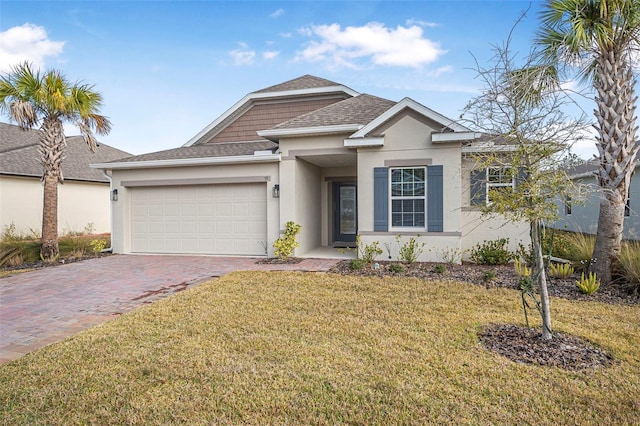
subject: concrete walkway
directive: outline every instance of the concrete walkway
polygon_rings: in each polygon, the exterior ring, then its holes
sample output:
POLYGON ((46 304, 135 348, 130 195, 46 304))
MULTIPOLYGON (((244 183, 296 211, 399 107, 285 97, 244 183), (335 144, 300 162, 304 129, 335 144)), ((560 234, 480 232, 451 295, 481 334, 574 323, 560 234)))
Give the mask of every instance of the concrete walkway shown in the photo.
POLYGON ((226 257, 143 255, 114 255, 60 266, 45 268, 0 279, 0 363, 11 361, 39 348, 58 341, 150 302, 170 295, 208 279, 239 270, 268 270, 329 271, 340 259, 305 259, 297 264, 258 264, 259 259, 243 257, 226 257))

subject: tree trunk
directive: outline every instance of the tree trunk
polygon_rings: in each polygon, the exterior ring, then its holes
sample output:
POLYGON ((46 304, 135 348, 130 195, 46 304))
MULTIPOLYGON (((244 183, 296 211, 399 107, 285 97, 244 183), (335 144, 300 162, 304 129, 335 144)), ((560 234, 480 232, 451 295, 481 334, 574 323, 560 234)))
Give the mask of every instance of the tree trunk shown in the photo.
POLYGON ((57 260, 59 254, 57 226, 58 228, 58 207, 58 177, 49 176, 44 178, 43 203, 42 238, 41 254, 44 261, 51 262, 57 260))
POLYGON ((541 235, 541 226, 539 221, 532 221, 530 225, 530 231, 532 243, 532 248, 534 257, 533 272, 535 277, 541 301, 542 338, 546 340, 552 339, 552 331, 551 322, 550 303, 547 285, 547 281, 542 250, 541 235))
POLYGON ((41 253, 42 259, 47 262, 54 262, 59 256, 58 238, 58 183, 63 181, 61 169, 62 154, 65 144, 64 132, 62 123, 58 118, 45 118, 41 129, 40 146, 41 162, 43 166, 43 203, 41 253))
POLYGON ((613 268, 619 260, 622 238, 625 205, 631 180, 637 163, 637 155, 640 148, 636 141, 636 111, 635 80, 628 51, 602 51, 596 61, 596 74, 593 87, 597 90, 596 102, 598 107, 594 112, 597 120, 598 138, 599 166, 597 177, 602 193, 596 240, 590 269, 605 286, 611 282, 613 268))
POLYGON ((595 246, 589 270, 595 273, 602 284, 610 283, 612 279, 612 270, 618 261, 620 255, 623 229, 625 205, 623 201, 614 202, 611 197, 603 196, 600 205, 598 224, 595 246))

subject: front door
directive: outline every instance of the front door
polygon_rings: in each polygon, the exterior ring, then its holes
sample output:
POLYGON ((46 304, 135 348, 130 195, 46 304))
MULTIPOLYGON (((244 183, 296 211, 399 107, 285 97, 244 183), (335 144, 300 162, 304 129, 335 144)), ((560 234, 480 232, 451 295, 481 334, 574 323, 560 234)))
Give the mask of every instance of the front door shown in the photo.
POLYGON ((357 185, 354 183, 334 183, 333 188, 333 198, 334 212, 333 231, 334 242, 338 243, 343 242, 352 243, 356 241, 357 229, 357 185))

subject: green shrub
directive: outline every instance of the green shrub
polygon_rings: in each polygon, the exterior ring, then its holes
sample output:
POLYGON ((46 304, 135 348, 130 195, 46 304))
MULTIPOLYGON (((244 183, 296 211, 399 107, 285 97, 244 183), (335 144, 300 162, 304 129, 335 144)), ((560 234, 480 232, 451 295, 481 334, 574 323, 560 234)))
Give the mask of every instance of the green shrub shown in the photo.
POLYGON ((441 264, 438 264, 433 267, 433 272, 440 274, 444 274, 446 271, 447 270, 445 265, 441 264))
POLYGON ((378 255, 382 254, 383 250, 379 246, 379 242, 375 241, 370 244, 363 244, 361 240, 360 235, 356 235, 356 244, 358 252, 357 254, 359 259, 362 259, 365 263, 369 264, 373 263, 373 262, 378 255))
POLYGON ((638 295, 640 292, 640 242, 625 242, 622 246, 620 259, 617 271, 623 281, 624 281, 623 286, 633 293, 638 295))
POLYGON ((14 241, 2 241, 0 244, 0 267, 13 266, 17 266, 22 263, 30 263, 37 262, 39 258, 40 248, 40 243, 36 241, 20 240, 14 241))
POLYGON ((389 272, 390 271, 394 273, 400 273, 404 271, 404 267, 401 264, 396 263, 388 265, 389 272))
POLYGON ((485 271, 483 275, 483 280, 486 284, 487 283, 494 281, 496 279, 497 275, 494 271, 485 271))
POLYGON ((600 287, 600 280, 597 280, 596 273, 590 272, 586 278, 584 272, 582 272, 580 280, 576 281, 578 288, 584 293, 588 295, 594 294, 600 287))
POLYGON ((351 269, 356 270, 364 269, 365 263, 362 259, 352 259, 349 261, 349 265, 351 269))
MULTIPOLYGON (((399 246, 399 260, 409 264, 416 262, 418 258, 423 252, 423 248, 426 243, 419 243, 416 238, 412 237, 405 243, 401 245, 401 237, 399 234, 396 238, 396 241, 399 246)), ((418 234, 418 239, 420 236, 418 234)))
POLYGON ((90 241, 90 245, 94 253, 101 253, 106 247, 107 246, 107 242, 103 239, 95 239, 90 241))
POLYGON ((301 225, 297 224, 292 221, 288 221, 286 224, 285 234, 281 237, 276 240, 273 244, 274 249, 274 255, 282 259, 286 259, 291 256, 295 248, 299 246, 299 244, 296 240, 296 236, 300 233, 301 229, 301 225))
POLYGON ((574 268, 570 264, 566 263, 551 263, 549 267, 549 275, 554 278, 565 279, 571 276, 574 272, 574 268))
POLYGON ((566 236, 569 244, 568 253, 564 256, 558 256, 570 260, 575 266, 580 268, 583 271, 587 269, 590 265, 595 244, 595 236, 587 234, 577 233, 571 233, 566 236))
POLYGON ((471 251, 470 259, 477 264, 490 265, 503 265, 508 263, 513 258, 513 254, 506 248, 509 239, 503 238, 495 241, 487 241, 477 244, 471 251))

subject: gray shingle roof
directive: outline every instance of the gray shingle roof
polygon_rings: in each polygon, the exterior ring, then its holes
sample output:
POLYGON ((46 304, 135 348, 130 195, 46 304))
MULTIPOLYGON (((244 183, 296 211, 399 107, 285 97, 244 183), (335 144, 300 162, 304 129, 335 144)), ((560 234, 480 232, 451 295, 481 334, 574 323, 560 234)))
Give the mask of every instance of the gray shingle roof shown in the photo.
POLYGON ((116 162, 150 161, 216 157, 248 155, 253 155, 255 151, 264 151, 269 150, 274 151, 279 146, 275 143, 270 141, 262 140, 264 141, 219 143, 211 144, 195 145, 188 147, 181 147, 157 152, 138 155, 122 159, 116 162))
MULTIPOLYGON (((42 177, 42 166, 39 161, 40 157, 38 152, 39 136, 37 130, 23 130, 18 126, 0 122, 0 174, 9 175, 42 177)), ((66 180, 74 180, 98 182, 108 182, 101 170, 92 169, 88 165, 92 163, 107 162, 132 155, 131 154, 102 143, 98 145, 96 152, 92 153, 81 136, 67 137, 67 144, 62 162, 63 175, 66 180)))
POLYGON ((396 104, 396 102, 366 94, 361 94, 356 96, 303 115, 272 127, 270 130, 330 126, 349 124, 355 124, 366 125, 378 117, 396 104))
POLYGON ((324 87, 340 86, 340 84, 321 78, 310 75, 305 75, 291 80, 253 92, 254 93, 264 93, 308 89, 324 87))

